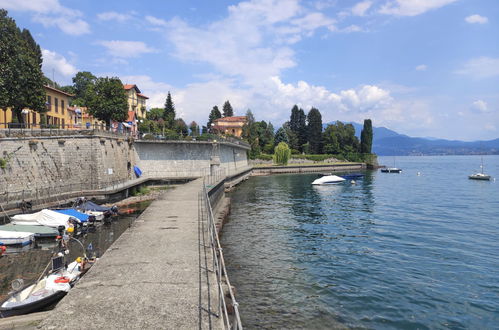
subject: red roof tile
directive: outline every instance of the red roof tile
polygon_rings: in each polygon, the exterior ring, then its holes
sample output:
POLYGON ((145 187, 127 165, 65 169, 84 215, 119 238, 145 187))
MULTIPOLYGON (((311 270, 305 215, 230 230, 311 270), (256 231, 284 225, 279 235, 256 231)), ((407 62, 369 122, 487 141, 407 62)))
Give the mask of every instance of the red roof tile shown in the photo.
POLYGON ((140 97, 147 99, 148 99, 150 98, 140 93, 138 93, 137 96, 140 97))
POLYGON ((224 117, 214 120, 214 122, 246 122, 246 116, 235 116, 231 117, 224 117))

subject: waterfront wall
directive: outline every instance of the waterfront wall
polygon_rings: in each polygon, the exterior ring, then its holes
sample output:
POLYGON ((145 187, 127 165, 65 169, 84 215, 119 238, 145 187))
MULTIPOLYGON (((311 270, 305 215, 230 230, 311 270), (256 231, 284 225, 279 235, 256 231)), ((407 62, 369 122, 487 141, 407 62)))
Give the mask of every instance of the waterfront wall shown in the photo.
POLYGON ((80 192, 97 191, 129 182, 136 177, 132 169, 135 165, 140 167, 145 178, 156 179, 194 178, 209 174, 214 168, 222 175, 227 175, 249 166, 246 156, 247 146, 228 142, 176 141, 135 141, 122 136, 109 136, 97 134, 74 134, 63 136, 36 136, 0 137, 0 204, 7 208, 12 208, 21 200, 33 201, 36 205, 46 201, 47 197, 80 192))

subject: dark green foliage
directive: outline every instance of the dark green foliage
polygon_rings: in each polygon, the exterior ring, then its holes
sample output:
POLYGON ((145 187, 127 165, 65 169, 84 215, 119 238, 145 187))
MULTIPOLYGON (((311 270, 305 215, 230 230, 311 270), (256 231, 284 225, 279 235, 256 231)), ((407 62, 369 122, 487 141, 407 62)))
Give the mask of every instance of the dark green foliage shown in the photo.
POLYGON ((255 158, 258 159, 268 161, 273 160, 273 155, 271 154, 266 154, 262 153, 260 154, 255 158))
POLYGON ((230 117, 234 116, 233 108, 232 107, 229 101, 228 100, 224 103, 223 108, 223 117, 230 117))
POLYGON ((158 121, 158 120, 163 118, 164 109, 162 108, 152 108, 148 111, 147 116, 147 118, 151 120, 158 121))
POLYGON ((365 119, 364 122, 363 128, 361 132, 360 152, 362 153, 366 153, 370 154, 371 153, 373 137, 372 121, 369 119, 365 119))
POLYGON ((345 124, 339 121, 332 125, 328 125, 324 133, 324 138, 325 144, 324 148, 325 152, 333 154, 340 154, 349 160, 354 157, 353 155, 358 153, 359 147, 359 143, 358 139, 355 135, 355 128, 350 124, 345 124))
POLYGON ((278 129, 275 135, 274 140, 275 145, 277 145, 281 142, 289 143, 288 135, 287 134, 285 128, 282 127, 278 129))
POLYGON ((89 100, 90 102, 92 98, 93 88, 98 78, 91 73, 92 72, 84 71, 79 72, 72 78, 75 97, 73 98, 72 103, 73 105, 84 106, 88 106, 89 100))
POLYGON ((294 139, 291 139, 292 144, 289 146, 293 149, 299 150, 299 152, 303 152, 303 146, 307 141, 307 135, 306 116, 303 110, 296 105, 294 105, 292 109, 289 124, 290 129, 293 133, 294 139))
POLYGON ((201 133, 202 134, 207 134, 208 132, 208 130, 206 126, 202 126, 201 133))
POLYGON ((175 107, 170 93, 168 90, 168 94, 165 103, 163 115, 163 118, 165 122, 165 126, 169 129, 173 129, 175 125, 175 118, 176 114, 175 111, 175 107))
POLYGON ((90 85, 87 97, 88 98, 87 103, 88 108, 91 115, 110 124, 111 120, 118 121, 125 121, 128 116, 128 106, 126 94, 120 79, 115 77, 112 78, 106 77, 104 78, 97 78, 94 85, 90 85))
POLYGON ((307 126, 308 138, 309 148, 309 152, 313 154, 321 154, 322 152, 323 141, 322 140, 322 117, 318 109, 312 108, 309 112, 307 116, 308 125, 307 126))
POLYGON ((322 162, 327 159, 333 158, 337 158, 336 155, 328 154, 322 154, 318 155, 314 154, 306 154, 304 155, 299 154, 295 155, 292 155, 292 158, 295 159, 303 159, 310 160, 316 162, 322 162))
POLYGON ((44 77, 41 69, 42 61, 40 49, 27 30, 20 31, 13 19, 9 17, 6 10, 0 9, 0 108, 5 109, 10 107, 19 122, 23 122, 23 118, 21 112, 23 108, 29 108, 38 112, 42 112, 46 111, 45 102, 44 77))
POLYGON ((260 154, 261 150, 259 142, 259 123, 255 122, 255 118, 250 109, 248 109, 246 113, 246 122, 243 127, 242 138, 246 140, 250 144, 251 148, 249 152, 249 159, 253 159, 260 154))
POLYGON ((209 115, 209 119, 207 125, 208 130, 211 132, 211 127, 214 121, 222 117, 222 115, 218 107, 218 106, 215 105, 212 109, 209 115))
POLYGON ((55 87, 62 91, 67 93, 75 95, 73 94, 75 94, 75 90, 74 86, 68 85, 67 86, 63 86, 55 87))

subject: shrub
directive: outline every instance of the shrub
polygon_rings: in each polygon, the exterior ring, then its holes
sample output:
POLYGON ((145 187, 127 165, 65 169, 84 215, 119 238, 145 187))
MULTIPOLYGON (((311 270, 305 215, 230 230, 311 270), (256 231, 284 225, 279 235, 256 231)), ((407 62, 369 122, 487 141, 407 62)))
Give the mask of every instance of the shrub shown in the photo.
POLYGON ((282 165, 287 165, 288 162, 291 156, 291 151, 288 145, 284 142, 280 142, 276 147, 274 153, 273 159, 275 164, 282 165))

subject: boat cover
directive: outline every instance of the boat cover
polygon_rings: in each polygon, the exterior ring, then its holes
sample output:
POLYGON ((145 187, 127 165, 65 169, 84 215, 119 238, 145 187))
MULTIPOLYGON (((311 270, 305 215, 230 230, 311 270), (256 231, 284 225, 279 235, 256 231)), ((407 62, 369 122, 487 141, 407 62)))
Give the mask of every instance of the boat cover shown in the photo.
POLYGON ((140 177, 142 174, 142 172, 139 167, 135 166, 134 167, 134 171, 137 177, 140 177))
POLYGON ((105 207, 97 204, 90 201, 87 201, 77 207, 85 211, 96 211, 100 212, 111 211, 111 208, 109 207, 105 207))
POLYGON ((0 230, 0 242, 7 245, 12 244, 22 244, 22 243, 31 241, 34 237, 34 234, 29 232, 20 232, 8 231, 0 230))
POLYGON ((57 209, 56 212, 71 216, 72 216, 80 220, 80 222, 88 222, 89 216, 89 215, 78 211, 75 209, 57 209))
POLYGON ((13 216, 11 223, 18 225, 41 225, 56 228, 62 225, 68 228, 69 226, 69 220, 73 219, 79 222, 77 218, 47 209, 44 209, 38 212, 30 214, 21 214, 13 216))
POLYGON ((29 232, 35 234, 35 237, 54 237, 59 234, 57 229, 40 225, 35 225, 31 226, 27 225, 17 225, 8 223, 10 224, 0 225, 0 231, 23 232, 29 232))

